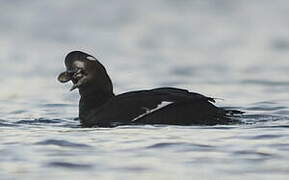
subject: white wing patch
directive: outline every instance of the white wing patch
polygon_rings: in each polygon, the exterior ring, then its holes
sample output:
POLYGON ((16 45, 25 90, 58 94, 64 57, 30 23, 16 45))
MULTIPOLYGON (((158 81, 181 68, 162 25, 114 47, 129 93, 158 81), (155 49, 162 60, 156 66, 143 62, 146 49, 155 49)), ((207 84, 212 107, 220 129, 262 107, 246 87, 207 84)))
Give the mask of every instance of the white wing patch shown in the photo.
POLYGON ((142 117, 143 117, 160 109, 166 107, 164 106, 168 106, 168 105, 173 103, 174 102, 162 101, 156 108, 152 109, 150 109, 146 107, 142 107, 142 109, 146 110, 146 112, 138 116, 131 121, 135 121, 142 117))
POLYGON ((91 56, 87 56, 86 59, 92 61, 96 61, 96 58, 95 58, 91 56))

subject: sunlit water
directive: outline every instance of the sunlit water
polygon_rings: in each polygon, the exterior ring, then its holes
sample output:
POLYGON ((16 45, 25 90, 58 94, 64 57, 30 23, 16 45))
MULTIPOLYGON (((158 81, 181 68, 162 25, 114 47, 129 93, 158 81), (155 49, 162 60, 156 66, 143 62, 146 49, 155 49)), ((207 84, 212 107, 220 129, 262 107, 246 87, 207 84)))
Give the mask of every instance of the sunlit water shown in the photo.
POLYGON ((242 1, 222 0, 191 0, 101 1, 76 1, 66 0, 60 1, 13 0, 0 2, 0 71, 0 179, 151 179, 263 179, 288 179, 289 175, 289 22, 289 2, 284 0, 246 0, 242 1), (77 118, 78 110, 78 92, 69 92, 70 84, 64 85, 57 82, 56 77, 64 68, 63 58, 70 50, 83 50, 96 56, 106 67, 113 80, 116 93, 165 86, 181 87, 210 96, 219 98, 217 106, 239 109, 246 112, 241 119, 243 123, 229 126, 125 126, 114 128, 80 128, 77 118))

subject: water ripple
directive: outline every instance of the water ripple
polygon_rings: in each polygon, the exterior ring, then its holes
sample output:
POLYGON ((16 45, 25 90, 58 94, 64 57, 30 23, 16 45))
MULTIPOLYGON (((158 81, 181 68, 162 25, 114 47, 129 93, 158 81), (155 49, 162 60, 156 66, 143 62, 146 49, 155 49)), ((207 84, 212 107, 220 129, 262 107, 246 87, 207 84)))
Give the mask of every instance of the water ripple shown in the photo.
POLYGON ((22 120, 15 122, 18 124, 35 124, 44 123, 51 124, 60 123, 63 121, 60 119, 52 119, 38 118, 39 119, 27 120, 22 120))
POLYGON ((39 145, 54 145, 64 147, 71 147, 82 148, 86 148, 91 147, 91 146, 84 144, 70 142, 66 140, 61 140, 51 139, 47 139, 49 140, 41 141, 34 144, 39 145))
POLYGON ((17 127, 18 125, 4 120, 0 120, 0 127, 17 127))
POLYGON ((265 135, 260 135, 249 138, 252 139, 273 139, 277 138, 284 137, 284 135, 280 135, 268 134, 263 134, 265 135))
POLYGON ((273 155, 274 154, 259 152, 244 150, 240 150, 242 151, 235 151, 234 154, 239 155, 255 155, 263 157, 272 157, 273 155))
POLYGON ((59 119, 57 118, 53 119, 43 118, 38 118, 34 119, 29 119, 21 120, 14 122, 13 123, 13 124, 20 125, 30 125, 45 126, 49 125, 55 127, 62 127, 73 128, 77 128, 79 127, 79 123, 78 119, 68 118, 59 119))
POLYGON ((174 143, 169 143, 163 142, 165 143, 158 143, 151 145, 150 145, 145 148, 150 149, 158 149, 169 148, 167 149, 174 148, 183 151, 210 151, 217 148, 214 146, 201 144, 185 143, 178 143, 180 142, 174 143))
POLYGON ((73 163, 67 162, 51 162, 47 164, 47 165, 51 167, 55 167, 59 168, 57 167, 72 169, 82 169, 89 170, 94 167, 92 166, 94 165, 88 164, 73 163))

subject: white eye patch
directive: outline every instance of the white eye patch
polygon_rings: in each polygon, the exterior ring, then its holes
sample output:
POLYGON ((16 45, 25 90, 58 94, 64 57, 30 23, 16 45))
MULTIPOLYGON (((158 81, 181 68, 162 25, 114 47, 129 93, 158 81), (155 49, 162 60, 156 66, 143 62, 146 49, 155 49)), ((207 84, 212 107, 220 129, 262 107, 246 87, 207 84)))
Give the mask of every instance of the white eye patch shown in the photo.
POLYGON ((84 68, 85 67, 84 62, 80 61, 76 61, 75 60, 74 65, 79 68, 84 68))
POLYGON ((96 61, 96 58, 95 58, 91 56, 87 56, 86 59, 92 61, 96 61))

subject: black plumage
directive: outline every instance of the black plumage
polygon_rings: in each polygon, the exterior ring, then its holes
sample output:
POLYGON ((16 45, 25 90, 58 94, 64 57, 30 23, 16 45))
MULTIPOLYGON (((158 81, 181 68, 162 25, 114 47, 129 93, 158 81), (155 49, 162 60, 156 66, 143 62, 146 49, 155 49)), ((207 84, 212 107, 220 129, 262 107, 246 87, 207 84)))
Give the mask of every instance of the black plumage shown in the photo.
POLYGON ((158 124, 181 125, 205 125, 228 124, 233 122, 232 116, 232 112, 237 113, 242 113, 239 111, 230 111, 219 108, 213 105, 214 99, 200 94, 181 89, 173 88, 169 87, 129 92, 118 95, 114 95, 112 82, 103 65, 97 59, 90 55, 79 51, 73 51, 66 56, 65 63, 67 70, 58 76, 58 80, 63 83, 70 81, 74 82, 71 90, 78 88, 81 97, 79 104, 79 119, 83 127, 92 127, 96 126, 103 127, 110 127, 119 125, 140 124, 158 124))

